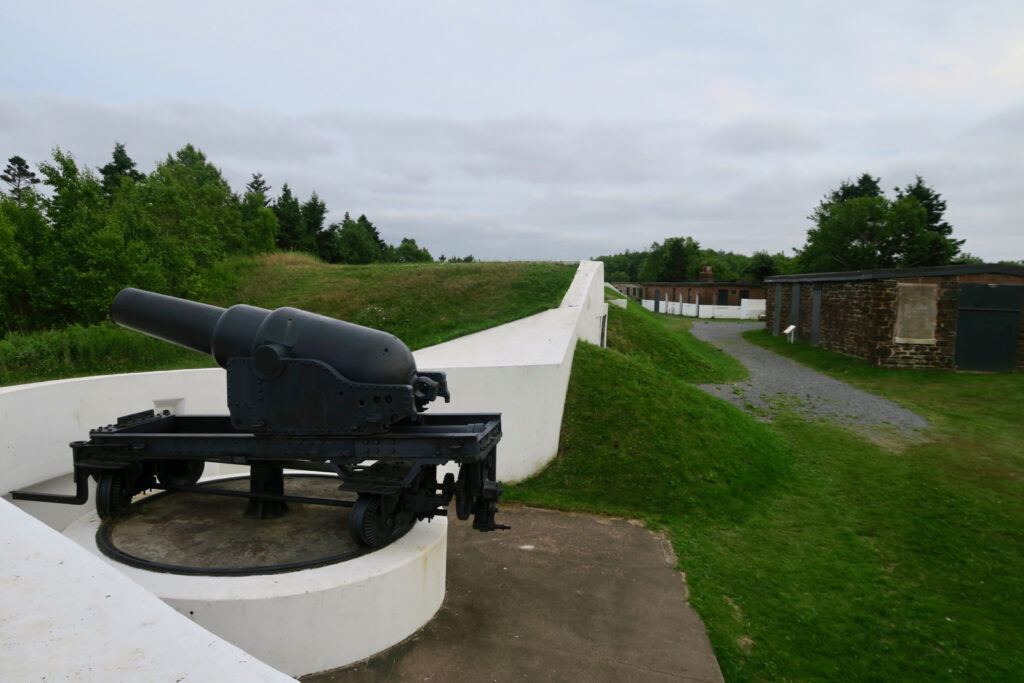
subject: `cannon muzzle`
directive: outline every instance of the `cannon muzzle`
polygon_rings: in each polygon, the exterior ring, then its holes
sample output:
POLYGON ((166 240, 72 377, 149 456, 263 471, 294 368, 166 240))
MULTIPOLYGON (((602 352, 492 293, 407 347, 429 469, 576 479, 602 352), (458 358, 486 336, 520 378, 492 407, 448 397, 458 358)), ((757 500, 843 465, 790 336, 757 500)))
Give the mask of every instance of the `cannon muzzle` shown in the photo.
POLYGON ((284 358, 313 359, 327 364, 350 380, 365 383, 411 385, 417 377, 415 361, 411 352, 401 340, 389 333, 289 307, 280 308, 273 311, 243 304, 223 308, 133 288, 127 288, 118 293, 112 304, 111 315, 117 324, 178 345, 212 355, 223 368, 231 358, 262 358, 271 363, 284 358))

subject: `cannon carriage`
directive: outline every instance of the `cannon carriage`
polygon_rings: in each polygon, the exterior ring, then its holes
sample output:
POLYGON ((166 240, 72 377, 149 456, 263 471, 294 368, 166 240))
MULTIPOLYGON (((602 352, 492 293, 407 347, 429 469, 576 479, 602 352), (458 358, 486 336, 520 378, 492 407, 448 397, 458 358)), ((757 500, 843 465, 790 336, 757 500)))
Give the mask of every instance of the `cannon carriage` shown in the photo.
POLYGON ((114 519, 125 513, 135 495, 155 488, 245 498, 244 514, 258 519, 286 515, 289 502, 350 507, 349 532, 360 545, 373 548, 385 544, 418 521, 445 514, 454 499, 457 516, 483 531, 505 528, 494 521, 501 490, 496 480, 496 448, 501 436, 500 414, 425 414, 434 399, 450 400, 445 373, 418 371, 410 349, 394 335, 292 308, 264 309, 240 304, 226 309, 135 289, 124 289, 116 296, 110 313, 118 324, 213 356, 226 371, 229 415, 178 415, 150 410, 118 418, 117 423, 91 430, 88 440, 71 443, 76 494, 62 495, 22 491, 11 493, 17 499, 83 505, 89 498, 89 477, 96 480, 96 509, 101 518, 114 519), (332 498, 293 496, 284 491, 285 469, 329 473, 339 477, 339 490, 349 495, 332 498), (208 482, 197 486, 208 461, 250 467, 249 491, 226 490, 208 482), (438 481, 439 468, 450 463, 458 466, 458 475, 449 472, 438 481))

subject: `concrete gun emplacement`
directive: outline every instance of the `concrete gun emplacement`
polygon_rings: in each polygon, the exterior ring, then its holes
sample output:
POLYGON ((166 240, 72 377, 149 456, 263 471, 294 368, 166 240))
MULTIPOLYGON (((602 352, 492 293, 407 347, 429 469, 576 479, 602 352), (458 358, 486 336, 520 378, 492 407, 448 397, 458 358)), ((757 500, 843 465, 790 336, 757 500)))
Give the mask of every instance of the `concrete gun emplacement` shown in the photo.
POLYGON ((228 415, 178 415, 150 410, 118 418, 115 424, 91 430, 87 441, 72 442, 76 494, 62 495, 21 491, 11 493, 17 499, 83 505, 89 498, 88 477, 96 479, 96 508, 101 518, 112 519, 125 514, 134 496, 152 488, 248 498, 245 514, 260 518, 286 515, 289 501, 350 507, 349 530, 359 545, 381 547, 420 520, 444 514, 454 498, 457 516, 483 531, 506 528, 494 522, 502 487, 496 482, 496 446, 501 437, 501 414, 427 414, 425 410, 436 398, 450 399, 445 373, 419 371, 409 347, 388 333, 285 306, 272 311, 242 304, 224 308, 130 288, 117 293, 110 313, 117 324, 212 356, 226 370, 228 415), (333 473, 340 478, 340 490, 357 493, 356 500, 288 496, 284 490, 283 469, 333 473), (228 491, 206 484, 197 487, 207 462, 250 466, 249 492, 228 491), (451 462, 458 466, 458 477, 450 473, 437 481, 438 467, 451 462))

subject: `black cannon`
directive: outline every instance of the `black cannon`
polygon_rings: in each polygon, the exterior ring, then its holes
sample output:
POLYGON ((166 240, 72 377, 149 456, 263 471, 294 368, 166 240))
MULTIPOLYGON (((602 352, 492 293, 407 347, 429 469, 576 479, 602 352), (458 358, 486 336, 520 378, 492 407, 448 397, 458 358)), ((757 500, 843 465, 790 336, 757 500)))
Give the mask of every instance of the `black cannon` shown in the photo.
POLYGON ((96 507, 101 519, 116 518, 128 508, 134 495, 154 488, 248 498, 247 516, 262 518, 284 515, 290 502, 350 507, 349 528, 357 543, 371 547, 381 546, 419 520, 445 514, 454 497, 457 516, 483 532, 504 527, 494 522, 502 487, 496 482, 496 446, 501 436, 500 414, 425 414, 426 405, 439 397, 450 400, 445 373, 419 371, 408 347, 392 334, 288 307, 270 310, 244 305, 222 308, 135 289, 124 289, 115 297, 110 314, 118 324, 213 356, 226 371, 229 416, 178 415, 150 410, 119 418, 115 424, 91 430, 88 441, 72 442, 76 495, 60 495, 23 491, 11 492, 16 499, 83 505, 89 498, 88 477, 97 481, 96 507), (340 489, 357 494, 355 500, 290 496, 284 492, 284 469, 331 472, 341 478, 340 489), (249 492, 197 485, 207 461, 250 466, 249 492), (458 464, 458 477, 448 472, 439 483, 436 469, 449 462, 458 464))

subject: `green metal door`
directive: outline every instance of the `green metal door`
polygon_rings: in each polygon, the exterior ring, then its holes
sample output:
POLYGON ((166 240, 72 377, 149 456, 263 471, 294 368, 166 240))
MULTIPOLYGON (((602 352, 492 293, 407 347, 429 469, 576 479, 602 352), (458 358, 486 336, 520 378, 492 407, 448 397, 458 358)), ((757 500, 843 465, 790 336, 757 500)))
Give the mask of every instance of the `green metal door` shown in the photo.
POLYGON ((962 284, 960 288, 956 338, 955 364, 958 369, 990 371, 1012 371, 1015 367, 1020 339, 1021 307, 1023 286, 1016 285, 962 284))

